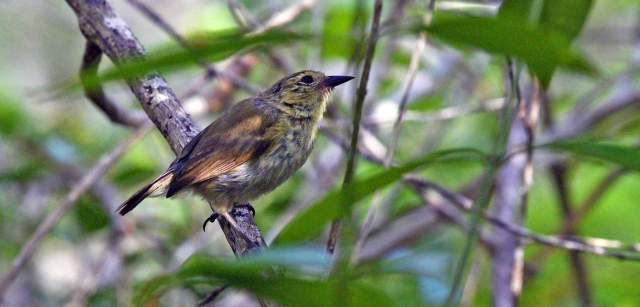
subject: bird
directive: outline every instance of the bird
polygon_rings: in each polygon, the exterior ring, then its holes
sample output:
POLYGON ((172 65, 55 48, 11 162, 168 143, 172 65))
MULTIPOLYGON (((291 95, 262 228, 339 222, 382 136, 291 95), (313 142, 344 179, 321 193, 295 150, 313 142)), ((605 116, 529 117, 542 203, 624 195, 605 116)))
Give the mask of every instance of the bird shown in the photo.
POLYGON ((284 182, 303 165, 311 153, 318 127, 333 89, 337 86, 355 78, 351 76, 327 76, 320 71, 303 70, 282 78, 266 90, 233 105, 193 138, 163 173, 136 192, 119 206, 117 212, 121 215, 127 214, 148 197, 164 197, 169 198, 186 191, 196 192, 207 200, 213 213, 203 224, 203 231, 208 223, 222 215, 235 229, 240 230, 230 213, 234 206, 243 204, 273 190, 284 182))

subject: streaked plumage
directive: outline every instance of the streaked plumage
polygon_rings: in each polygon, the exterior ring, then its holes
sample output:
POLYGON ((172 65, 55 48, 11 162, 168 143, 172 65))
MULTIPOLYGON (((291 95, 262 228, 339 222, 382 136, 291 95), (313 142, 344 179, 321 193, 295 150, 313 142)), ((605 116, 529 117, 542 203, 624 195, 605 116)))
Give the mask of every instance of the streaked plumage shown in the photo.
POLYGON ((149 196, 163 196, 170 197, 182 191, 193 190, 204 196, 215 211, 229 218, 227 212, 236 204, 251 200, 276 188, 302 166, 310 154, 319 122, 324 112, 329 95, 333 87, 352 79, 351 77, 335 76, 327 77, 319 72, 306 70, 293 74, 277 82, 269 89, 252 98, 241 101, 226 111, 221 116, 192 139, 164 173, 139 191, 121 205, 118 211, 123 215, 130 211, 145 198, 149 196))

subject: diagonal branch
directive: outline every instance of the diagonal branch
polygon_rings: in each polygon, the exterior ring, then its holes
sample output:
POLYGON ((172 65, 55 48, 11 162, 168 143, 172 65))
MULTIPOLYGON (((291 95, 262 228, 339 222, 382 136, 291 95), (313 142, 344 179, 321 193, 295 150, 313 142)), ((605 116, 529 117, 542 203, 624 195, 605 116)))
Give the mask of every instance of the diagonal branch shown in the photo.
MULTIPOLYGON (((174 92, 159 74, 152 72, 144 75, 130 78, 127 83, 149 117, 159 130, 177 155, 199 131, 192 119, 185 111, 174 92)), ((143 59, 145 55, 144 49, 125 21, 120 18, 106 1, 94 1, 66 0, 77 16, 80 29, 86 39, 94 43, 117 65, 125 61, 138 60, 143 59)), ((231 212, 245 235, 240 237, 225 220, 220 222, 222 228, 229 243, 236 254, 241 255, 264 248, 264 242, 251 213, 247 208, 239 208, 231 212), (251 242, 244 241, 243 237, 249 237, 251 242)))
MULTIPOLYGON (((181 45, 184 48, 189 49, 190 47, 189 42, 181 35, 167 22, 149 6, 138 0, 126 0, 132 5, 181 45)), ((219 76, 229 80, 234 86, 243 90, 251 94, 255 94, 259 91, 255 87, 248 83, 243 79, 229 71, 223 70, 221 71, 212 65, 203 60, 199 60, 198 64, 205 69, 209 78, 213 78, 219 76)))
POLYGON ((121 143, 111 152, 102 157, 98 163, 91 169, 77 182, 61 204, 41 222, 36 230, 22 248, 18 255, 13 262, 8 272, 6 272, 0 281, 0 298, 4 293, 13 282, 20 271, 31 258, 41 242, 44 238, 76 203, 78 199, 100 179, 119 159, 128 149, 133 144, 144 136, 144 134, 150 130, 151 125, 143 125, 130 137, 121 143))
POLYGON ((118 104, 107 97, 101 85, 89 89, 84 81, 88 78, 90 79, 97 76, 98 67, 102 56, 102 52, 98 46, 91 41, 87 41, 80 71, 80 77, 82 81, 85 94, 99 109, 105 113, 110 120, 115 123, 134 128, 139 127, 147 121, 146 115, 139 111, 128 110, 124 107, 118 104))

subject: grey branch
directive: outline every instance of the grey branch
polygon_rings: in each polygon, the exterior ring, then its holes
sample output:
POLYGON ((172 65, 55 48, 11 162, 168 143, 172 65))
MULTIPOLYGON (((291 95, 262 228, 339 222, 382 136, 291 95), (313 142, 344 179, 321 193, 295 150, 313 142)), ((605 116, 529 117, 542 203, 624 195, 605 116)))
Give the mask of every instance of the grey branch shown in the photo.
MULTIPOLYGON (((374 9, 370 32, 367 42, 367 47, 362 72, 357 89, 353 112, 351 142, 347 155, 347 164, 343 182, 343 187, 352 181, 356 168, 358 156, 358 141, 363 108, 367 91, 367 87, 373 59, 378 39, 381 14, 383 4, 381 0, 377 0, 374 4, 374 9)), ((329 253, 333 253, 337 242, 340 224, 340 220, 334 220, 331 225, 326 248, 329 253)))
POLYGON ((86 95, 100 110, 104 112, 111 121, 115 123, 134 128, 139 127, 148 120, 144 113, 138 111, 128 110, 124 107, 109 99, 104 92, 103 88, 99 85, 90 89, 84 82, 87 77, 94 78, 97 76, 98 67, 102 56, 102 52, 98 46, 91 41, 87 41, 80 71, 80 77, 83 82, 83 87, 86 95))
MULTIPOLYGON (((199 131, 190 116, 186 113, 176 95, 163 78, 157 73, 149 73, 143 76, 133 77, 127 80, 128 85, 141 104, 144 110, 167 141, 174 152, 178 154, 199 131)), ((96 44, 114 63, 118 64, 122 62, 144 58, 146 52, 125 21, 120 18, 106 1, 93 1, 67 0, 78 18, 79 26, 86 39, 96 44)), ((233 211, 234 217, 247 237, 251 238, 252 242, 246 242, 232 230, 225 221, 221 221, 222 228, 232 248, 239 256, 264 247, 263 239, 249 210, 243 207, 233 211)))
POLYGON ((632 106, 640 106, 640 91, 627 92, 614 97, 590 111, 585 111, 572 113, 563 120, 563 125, 559 125, 557 129, 552 130, 549 134, 542 136, 540 142, 545 143, 564 138, 574 137, 586 131, 611 116, 632 106))
MULTIPOLYGON (((183 47, 189 49, 189 42, 181 35, 167 22, 150 7, 138 0, 128 0, 129 3, 136 8, 143 14, 175 40, 183 47)), ((228 71, 220 71, 212 65, 207 63, 203 60, 201 60, 197 63, 206 70, 207 74, 210 78, 220 76, 228 80, 233 83, 233 85, 251 94, 255 94, 259 91, 250 84, 240 77, 228 71)))
POLYGON ((111 152, 102 157, 98 163, 92 168, 75 184, 73 188, 67 195, 62 203, 50 214, 46 218, 39 226, 22 248, 20 252, 13 262, 8 272, 4 275, 0 281, 0 298, 13 282, 20 271, 30 259, 41 242, 45 237, 74 205, 78 199, 102 177, 128 149, 133 144, 143 136, 150 129, 150 125, 144 125, 136 130, 133 135, 121 143, 111 152))
MULTIPOLYGON (((497 172, 493 212, 499 220, 518 225, 523 225, 526 211, 528 192, 533 176, 533 167, 532 162, 533 154, 534 132, 537 124, 540 101, 539 90, 535 83, 530 87, 529 99, 520 97, 518 87, 517 80, 514 76, 514 70, 510 64, 509 69, 509 82, 515 91, 515 98, 517 102, 517 107, 508 138, 507 151, 511 151, 517 148, 526 147, 526 150, 510 157, 497 172)), ((494 306, 516 306, 521 292, 523 276, 524 254, 523 243, 520 237, 501 228, 495 230, 494 239, 497 245, 491 259, 492 263, 493 285, 492 290, 493 302, 494 306)))

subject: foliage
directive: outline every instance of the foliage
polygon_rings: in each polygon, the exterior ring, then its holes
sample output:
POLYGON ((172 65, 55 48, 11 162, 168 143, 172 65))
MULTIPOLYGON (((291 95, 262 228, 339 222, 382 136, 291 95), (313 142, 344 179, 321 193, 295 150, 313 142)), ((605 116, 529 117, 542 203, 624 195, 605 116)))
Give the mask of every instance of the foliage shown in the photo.
MULTIPOLYGON (((514 61, 523 101, 532 99, 532 80, 537 77, 544 89, 541 117, 534 133, 536 142, 533 147, 533 180, 523 227, 541 234, 562 234, 570 215, 579 216, 570 236, 604 238, 585 241, 594 244, 635 243, 640 226, 635 202, 640 195, 637 101, 606 113, 572 139, 548 138, 577 117, 587 116, 618 97, 637 94, 637 42, 630 40, 637 21, 638 1, 549 0, 504 0, 498 8, 490 5, 496 1, 438 1, 432 22, 424 24, 425 3, 418 1, 384 1, 383 22, 364 107, 358 172, 350 185, 340 189, 346 140, 354 88, 336 88, 310 160, 295 176, 273 192, 254 201, 257 223, 271 247, 262 253, 236 259, 214 224, 202 235, 201 221, 211 213, 207 205, 196 197, 148 200, 123 220, 104 208, 123 199, 164 169, 174 156, 158 133, 152 133, 130 151, 86 194, 47 237, 6 297, 10 305, 65 305, 86 287, 88 306, 131 304, 135 306, 194 305, 214 289, 226 285, 283 306, 330 306, 342 301, 351 306, 429 306, 442 304, 451 288, 456 265, 469 238, 469 213, 455 208, 452 219, 434 209, 448 202, 437 189, 463 193, 471 203, 492 205, 501 152, 490 153, 498 136, 507 136, 512 118, 503 108, 517 109, 516 101, 510 99, 506 63, 514 61), (375 244, 344 252, 338 262, 324 251, 328 222, 350 212, 349 243, 352 247, 373 204, 379 209, 369 240, 375 244), (416 81, 406 95, 407 105, 391 167, 381 165, 391 141, 398 105, 405 92, 412 56, 422 33, 427 41, 416 70, 416 81), (405 180, 409 174, 434 184, 421 195, 405 180), (378 248, 385 250, 371 259, 356 261, 356 256, 378 248), (550 165, 562 165, 564 185, 555 177, 550 165), (402 230, 414 231, 387 247, 402 230)), ((84 39, 64 2, 42 9, 9 3, 0 28, 0 132, 0 279, 38 225, 60 204, 80 175, 130 132, 113 124, 78 91, 59 97, 41 89, 61 84, 60 80, 76 80, 84 39)), ((186 35, 188 48, 179 47, 132 7, 116 7, 150 52, 145 57, 114 65, 104 60, 99 75, 84 78, 86 87, 104 86, 105 94, 129 110, 140 108, 121 81, 159 71, 180 95, 195 87, 197 93, 181 102, 203 126, 217 117, 208 108, 226 90, 220 109, 249 95, 222 77, 207 79, 196 65, 206 63, 231 72, 257 88, 266 88, 290 69, 314 68, 330 74, 360 75, 362 55, 372 14, 372 1, 330 1, 314 4, 284 26, 256 35, 236 24, 226 4, 217 2, 160 6, 145 0, 182 33, 197 33, 186 35), (236 71, 235 60, 249 54, 255 63, 236 71)), ((569 258, 565 249, 526 244, 527 275, 519 305, 584 305, 584 294, 579 293, 575 257, 582 260, 593 305, 637 305, 638 264, 582 254, 569 258)), ((463 267, 459 284, 474 306, 491 306, 494 284, 486 241, 470 245, 470 261, 463 267)), ((295 1, 239 1, 261 24, 295 1)), ((491 234, 491 224, 478 212, 479 235, 491 234)), ((216 303, 240 294, 226 289, 216 303)), ((520 146, 506 156, 526 150, 520 146)))

